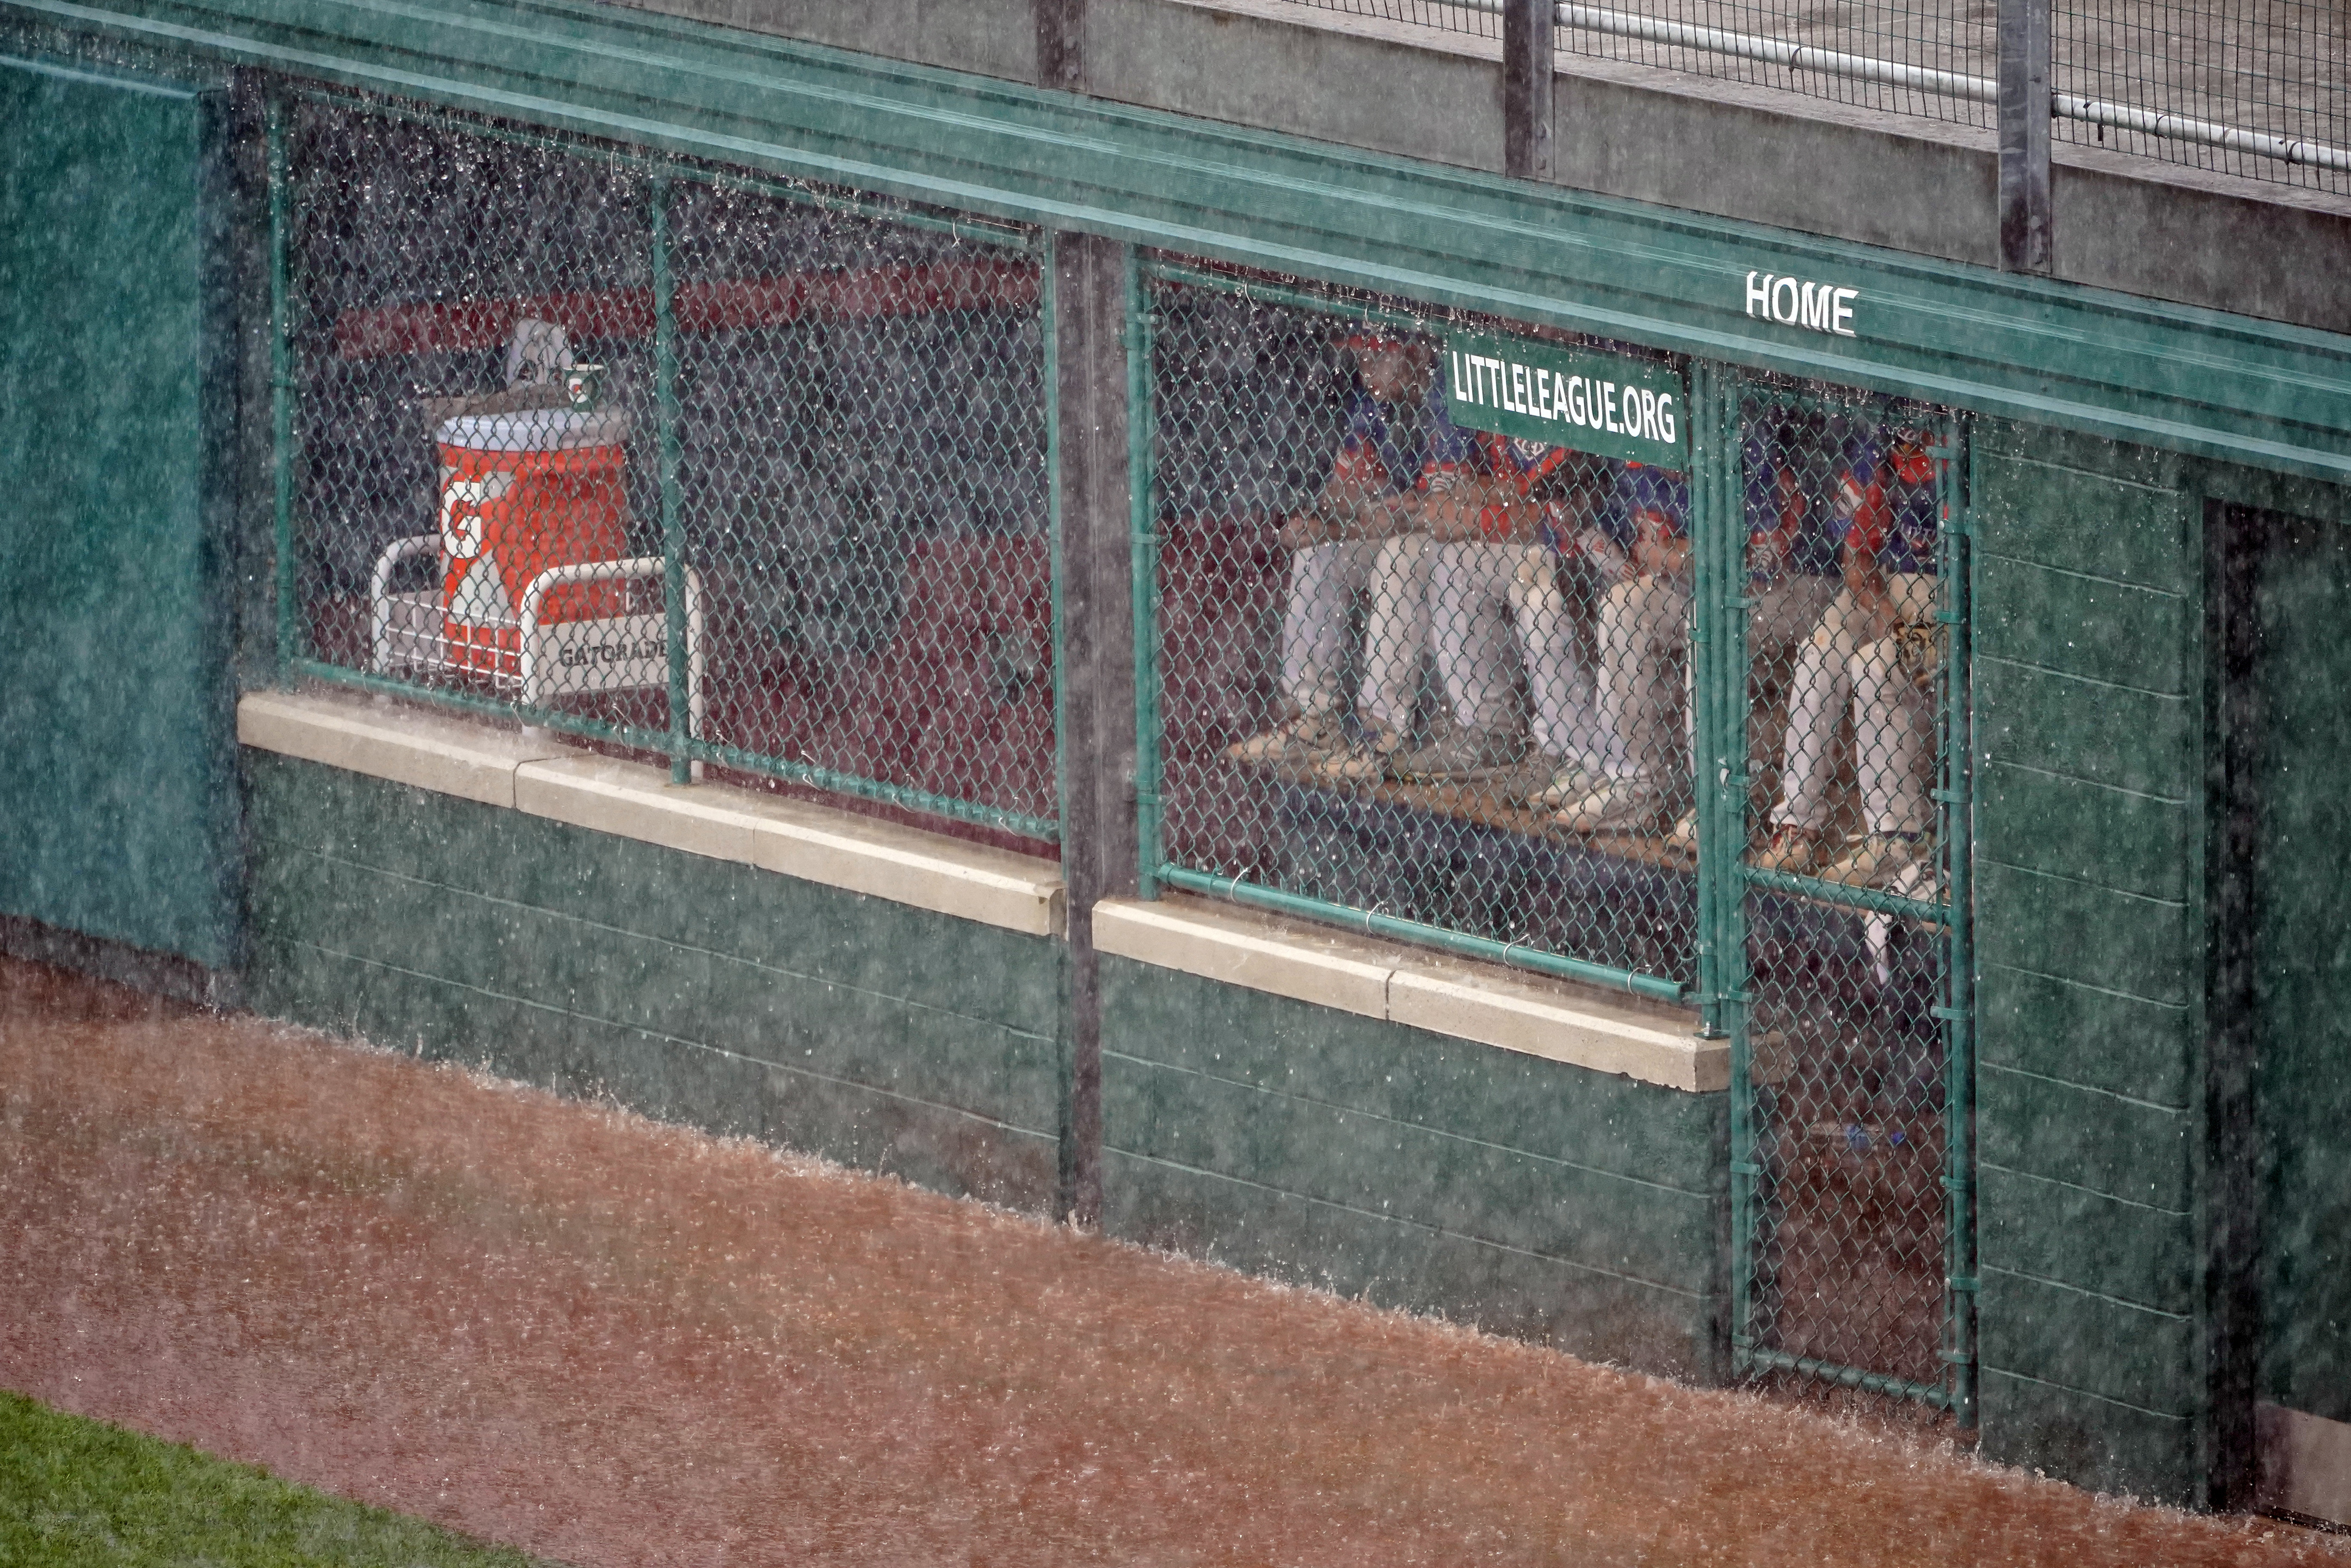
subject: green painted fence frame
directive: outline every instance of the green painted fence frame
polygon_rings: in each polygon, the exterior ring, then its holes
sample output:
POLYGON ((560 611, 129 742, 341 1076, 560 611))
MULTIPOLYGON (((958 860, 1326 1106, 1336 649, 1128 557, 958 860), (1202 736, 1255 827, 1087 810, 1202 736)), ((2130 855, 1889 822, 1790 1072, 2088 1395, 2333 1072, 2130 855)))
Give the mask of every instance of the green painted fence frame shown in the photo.
POLYGON ((1706 367, 1704 400, 1693 387, 1694 415, 1709 436, 1703 483, 1694 496, 1693 534, 1700 539, 1692 658, 1703 645, 1711 679, 1700 681, 1699 746, 1716 784, 1700 823, 1701 904, 1708 916, 1717 988, 1707 998, 1706 1029, 1730 1036, 1731 1349, 1737 1373, 1790 1372, 1950 1410, 1964 1429, 1976 1426, 1976 1228, 1973 1134, 1975 1067, 1972 933, 1972 564, 1967 489, 1969 415, 1947 410, 1934 416, 1934 448, 1944 520, 1938 540, 1944 599, 1937 616, 1950 641, 1938 692, 1937 830, 1949 903, 1921 900, 1756 868, 1745 860, 1750 783, 1747 741, 1747 620, 1744 599, 1740 408, 1750 390, 1782 404, 1812 402, 1802 391, 1756 387, 1729 367, 1706 367), (1934 1009, 1943 1038, 1945 1243, 1942 1383, 1924 1384, 1761 1346, 1750 1332, 1763 1229, 1751 1067, 1746 896, 1750 888, 1785 893, 1845 910, 1917 921, 1943 930, 1943 995, 1934 1009), (1710 844, 1716 870, 1705 875, 1710 844))
POLYGON ((1683 1001, 1689 989, 1681 980, 1536 950, 1402 917, 1332 903, 1229 876, 1212 874, 1166 859, 1162 827, 1164 762, 1158 747, 1160 673, 1156 657, 1157 499, 1152 363, 1157 322, 1148 289, 1158 281, 1223 292, 1373 326, 1425 333, 1427 319, 1374 301, 1319 292, 1310 287, 1219 273, 1188 261, 1156 256, 1131 262, 1128 312, 1131 505, 1137 685, 1137 782, 1141 896, 1154 899, 1161 887, 1220 897, 1269 912, 1322 920, 1364 933, 1671 1002, 1683 1001))
POLYGON ((1060 838, 1059 817, 1036 817, 710 741, 689 734, 684 630, 688 612, 679 463, 676 328, 667 204, 674 182, 713 184, 979 241, 1029 258, 1039 266, 1045 407, 1056 717, 1056 800, 1061 789, 1060 497, 1055 320, 1049 235, 1043 231, 812 190, 798 184, 585 142, 575 137, 274 83, 265 105, 271 372, 271 473, 278 665, 283 678, 304 677, 528 724, 667 758, 674 783, 687 783, 704 762, 1053 843, 1060 838), (298 499, 299 366, 295 362, 291 233, 299 195, 288 166, 288 113, 298 100, 357 113, 388 116, 463 133, 632 165, 649 174, 656 447, 666 628, 668 726, 658 730, 348 668, 311 656, 302 644, 295 559, 298 499))

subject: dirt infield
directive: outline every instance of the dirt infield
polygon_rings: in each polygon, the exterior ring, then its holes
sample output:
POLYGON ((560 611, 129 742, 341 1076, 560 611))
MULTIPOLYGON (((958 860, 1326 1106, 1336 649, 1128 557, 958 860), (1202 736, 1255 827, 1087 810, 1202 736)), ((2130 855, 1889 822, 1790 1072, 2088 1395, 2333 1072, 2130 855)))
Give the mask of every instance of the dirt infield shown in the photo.
POLYGON ((1957 1456, 1933 1439, 1596 1368, 1558 1354, 1238 1277, 872 1179, 249 1019, 213 1018, 17 962, 0 967, 0 1385, 572 1563, 2346 1563, 2351 1544, 2262 1521, 2210 1521, 2103 1500, 1957 1456))

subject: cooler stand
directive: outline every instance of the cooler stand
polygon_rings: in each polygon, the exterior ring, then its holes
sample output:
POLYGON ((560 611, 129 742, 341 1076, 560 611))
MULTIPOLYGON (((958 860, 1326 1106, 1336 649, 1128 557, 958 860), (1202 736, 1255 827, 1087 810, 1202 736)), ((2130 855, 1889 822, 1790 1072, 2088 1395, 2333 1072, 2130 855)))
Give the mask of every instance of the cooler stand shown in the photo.
MULTIPOLYGON (((564 564, 541 571, 526 587, 516 616, 481 623, 488 630, 517 632, 517 669, 490 668, 454 656, 444 627, 445 613, 438 590, 395 593, 391 587, 395 570, 405 560, 440 554, 437 534, 396 538, 376 558, 370 578, 370 667, 380 675, 405 670, 489 677, 495 687, 514 693, 524 706, 537 706, 552 693, 564 695, 668 687, 667 618, 663 612, 540 622, 544 596, 561 586, 605 581, 660 580, 666 570, 663 557, 643 557, 564 564)), ((701 736, 705 719, 703 591, 699 573, 690 567, 684 570, 689 738, 701 736)), ((703 767, 697 760, 692 769, 698 779, 703 767)))

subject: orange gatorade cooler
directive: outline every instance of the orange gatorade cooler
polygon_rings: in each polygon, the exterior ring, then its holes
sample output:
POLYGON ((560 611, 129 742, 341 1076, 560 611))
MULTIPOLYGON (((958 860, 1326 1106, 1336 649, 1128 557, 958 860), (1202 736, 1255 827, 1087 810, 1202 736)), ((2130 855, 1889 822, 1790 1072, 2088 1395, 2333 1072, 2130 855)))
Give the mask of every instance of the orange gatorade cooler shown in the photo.
MULTIPOLYGON (((627 517, 623 444, 631 423, 624 410, 558 409, 454 417, 435 431, 441 467, 440 544, 444 571, 443 608, 449 664, 457 668, 513 676, 521 670, 519 613, 528 584, 550 568, 624 558, 627 517)), ((617 582, 560 585, 544 594, 538 615, 541 624, 619 616, 624 590, 617 582)))

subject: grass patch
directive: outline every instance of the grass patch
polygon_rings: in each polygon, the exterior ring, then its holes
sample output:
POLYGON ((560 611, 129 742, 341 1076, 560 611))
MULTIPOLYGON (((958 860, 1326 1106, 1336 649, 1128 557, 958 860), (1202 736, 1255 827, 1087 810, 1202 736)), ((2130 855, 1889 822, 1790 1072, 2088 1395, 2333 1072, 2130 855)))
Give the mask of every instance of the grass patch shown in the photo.
POLYGON ((371 1568, 547 1568, 521 1552, 486 1545, 410 1518, 279 1480, 257 1467, 232 1463, 102 1422, 68 1415, 0 1390, 0 1563, 74 1568, 78 1564, 308 1568, 319 1564, 371 1568))

